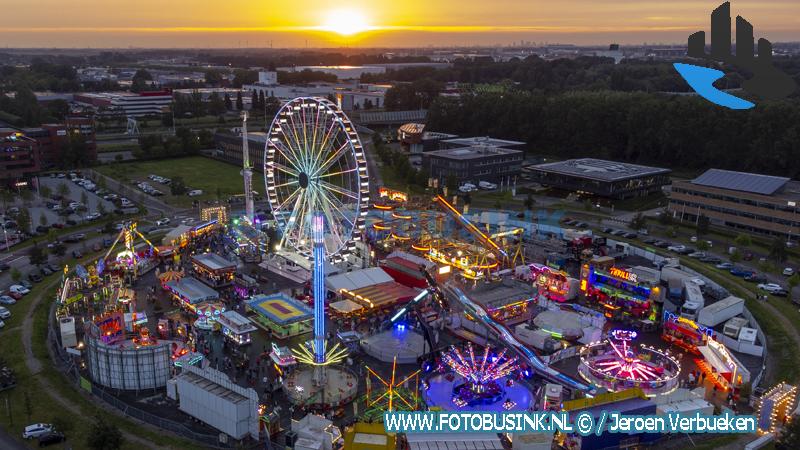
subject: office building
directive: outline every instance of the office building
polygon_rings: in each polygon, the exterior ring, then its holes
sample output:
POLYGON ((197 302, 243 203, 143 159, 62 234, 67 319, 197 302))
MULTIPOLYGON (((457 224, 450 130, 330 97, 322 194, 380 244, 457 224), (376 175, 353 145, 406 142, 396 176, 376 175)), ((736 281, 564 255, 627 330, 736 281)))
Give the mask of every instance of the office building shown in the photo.
POLYGON ((470 181, 476 184, 480 181, 495 182, 510 182, 521 173, 521 168, 524 155, 523 151, 483 145, 457 148, 434 151, 423 154, 423 167, 430 173, 431 177, 438 178, 442 184, 450 177, 455 177, 461 182, 470 181))
MULTIPOLYGON (((218 132, 214 134, 215 149, 212 156, 218 159, 240 166, 242 165, 242 157, 243 155, 241 130, 238 128, 218 132)), ((248 131, 248 147, 251 162, 255 171, 263 171, 264 155, 268 135, 264 132, 258 132, 248 131)))
POLYGON ((33 177, 40 169, 40 162, 39 149, 35 140, 24 135, 21 131, 10 128, 0 128, 0 183, 6 187, 17 189, 29 186, 33 177))
POLYGON ((584 195, 615 199, 622 199, 645 196, 662 191, 662 187, 670 183, 669 174, 671 170, 663 168, 651 167, 633 164, 589 158, 583 158, 536 165, 530 168, 531 179, 545 186, 584 195))
POLYGON ((769 235, 785 236, 790 239, 800 233, 800 182, 781 177, 739 172, 717 169, 710 169, 691 181, 674 181, 670 196, 669 211, 676 218, 694 222, 700 214, 708 217, 713 224, 769 235))
POLYGON ((70 137, 75 137, 79 135, 83 138, 86 146, 86 162, 94 162, 97 156, 94 121, 92 117, 82 116, 67 116, 62 124, 43 124, 39 127, 24 128, 21 130, 24 135, 35 140, 38 145, 41 164, 41 169, 47 169, 63 166, 64 156, 63 151, 69 143, 70 137))
POLYGON ((168 90, 161 91, 150 91, 137 93, 127 92, 93 93, 74 94, 74 102, 95 108, 99 114, 110 115, 119 115, 131 117, 141 117, 151 115, 161 115, 168 110, 172 102, 172 92, 168 90))

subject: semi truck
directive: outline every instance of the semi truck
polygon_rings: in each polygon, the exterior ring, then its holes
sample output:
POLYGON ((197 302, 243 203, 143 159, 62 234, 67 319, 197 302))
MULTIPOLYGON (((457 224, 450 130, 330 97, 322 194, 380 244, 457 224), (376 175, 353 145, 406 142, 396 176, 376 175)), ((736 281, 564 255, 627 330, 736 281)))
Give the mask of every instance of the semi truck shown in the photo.
POLYGON ((697 322, 708 327, 714 327, 738 315, 743 313, 745 303, 743 299, 733 296, 728 297, 701 309, 698 314, 697 322))
POLYGON ((683 291, 684 303, 679 307, 680 316, 696 322, 699 311, 705 307, 705 300, 700 287, 694 280, 683 280, 683 291))

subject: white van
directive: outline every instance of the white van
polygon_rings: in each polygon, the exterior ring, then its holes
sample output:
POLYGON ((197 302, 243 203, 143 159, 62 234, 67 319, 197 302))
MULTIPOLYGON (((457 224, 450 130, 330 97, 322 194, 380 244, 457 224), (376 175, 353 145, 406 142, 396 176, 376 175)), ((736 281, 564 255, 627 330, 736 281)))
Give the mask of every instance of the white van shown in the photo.
POLYGON ((192 197, 195 196, 199 196, 203 194, 203 191, 201 190, 193 190, 188 192, 188 196, 192 197))
POLYGON ((25 428, 21 436, 25 439, 29 439, 36 438, 40 436, 44 435, 53 431, 53 426, 49 424, 37 423, 25 427, 25 428))

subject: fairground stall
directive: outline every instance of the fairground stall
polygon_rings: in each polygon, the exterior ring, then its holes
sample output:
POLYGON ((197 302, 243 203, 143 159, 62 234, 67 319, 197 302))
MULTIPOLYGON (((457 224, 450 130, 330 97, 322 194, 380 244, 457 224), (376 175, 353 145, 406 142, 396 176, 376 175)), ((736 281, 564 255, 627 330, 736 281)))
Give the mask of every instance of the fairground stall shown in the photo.
POLYGON ((621 319, 626 316, 637 319, 656 321, 656 303, 660 295, 660 288, 639 280, 637 274, 614 266, 608 269, 601 269, 591 264, 584 264, 581 270, 581 281, 580 288, 590 303, 595 303, 604 310, 606 317, 610 318, 621 319))
POLYGON ((191 260, 194 275, 201 281, 214 288, 219 288, 231 285, 234 279, 236 271, 236 264, 214 253, 207 253, 193 256, 191 260))
POLYGON ((324 282, 327 289, 340 295, 342 299, 350 300, 362 306, 364 314, 387 313, 396 305, 406 303, 417 295, 419 291, 397 282, 381 268, 369 268, 328 277, 324 282))
POLYGON ((694 359, 699 369, 706 375, 706 379, 716 384, 717 387, 722 390, 737 390, 742 384, 750 382, 750 374, 747 368, 731 353, 727 349, 722 343, 714 340, 707 340, 706 345, 698 347, 698 349, 703 358, 694 359))
POLYGON ((230 341, 238 345, 245 345, 251 343, 251 334, 257 330, 250 320, 235 311, 229 310, 221 313, 217 320, 223 335, 230 341))
POLYGON ((254 278, 245 274, 237 272, 235 276, 233 286, 236 293, 240 298, 244 299, 248 298, 255 293, 259 286, 257 280, 254 278))
POLYGON ((197 315, 197 319, 193 324, 196 329, 207 331, 211 331, 214 330, 222 313, 226 312, 226 308, 224 304, 220 302, 215 302, 207 301, 196 305, 195 311, 197 315))
POLYGON ((259 295, 246 302, 248 310, 254 313, 249 315, 255 324, 269 332, 277 339, 284 339, 310 332, 312 328, 313 311, 301 302, 282 293, 270 295, 259 295))
POLYGON ((164 284, 164 287, 169 290, 182 307, 194 313, 199 305, 204 302, 215 301, 219 299, 219 293, 215 290, 211 288, 192 277, 187 277, 177 280, 173 280, 164 284))
POLYGON ((565 302, 574 299, 578 291, 578 280, 569 277, 567 273, 541 264, 529 264, 531 279, 539 291, 539 294, 558 302, 565 302))
POLYGON ((675 345, 695 355, 700 355, 699 347, 704 346, 710 339, 714 339, 714 330, 699 324, 690 319, 678 316, 665 310, 663 317, 662 339, 667 342, 675 345))

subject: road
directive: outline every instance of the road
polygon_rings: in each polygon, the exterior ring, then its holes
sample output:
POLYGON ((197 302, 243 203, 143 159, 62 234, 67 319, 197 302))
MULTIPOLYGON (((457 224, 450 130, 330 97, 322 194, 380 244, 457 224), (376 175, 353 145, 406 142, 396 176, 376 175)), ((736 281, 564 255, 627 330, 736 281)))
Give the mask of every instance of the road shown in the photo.
POLYGON ((28 448, 13 437, 9 434, 2 428, 0 428, 0 448, 7 450, 27 450, 28 448))

